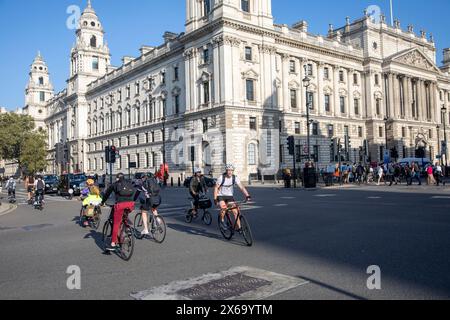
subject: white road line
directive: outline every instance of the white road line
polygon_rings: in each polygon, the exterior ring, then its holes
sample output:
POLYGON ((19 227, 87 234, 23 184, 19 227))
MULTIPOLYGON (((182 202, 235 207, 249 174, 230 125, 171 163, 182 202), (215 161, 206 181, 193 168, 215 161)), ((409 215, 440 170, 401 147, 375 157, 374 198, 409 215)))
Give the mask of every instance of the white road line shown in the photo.
POLYGON ((431 199, 450 199, 450 196, 432 196, 431 199))
POLYGON ((179 281, 174 281, 166 285, 132 293, 129 295, 136 300, 191 300, 187 295, 188 290, 192 296, 196 296, 203 299, 213 299, 222 294, 226 294, 226 300, 262 300, 292 289, 310 283, 301 278, 284 275, 264 270, 242 266, 240 267, 234 267, 226 271, 206 274, 198 277, 179 281), (246 277, 251 280, 256 281, 262 281, 268 284, 239 293, 233 293, 232 288, 226 288, 226 282, 217 287, 210 286, 219 281, 231 277, 246 277))
POLYGON ((367 197, 367 199, 380 199, 383 197, 374 196, 370 196, 372 197, 367 197))
POLYGON ((335 194, 321 194, 317 195, 313 195, 316 197, 334 197, 337 195, 335 194))
POLYGON ((284 207, 289 205, 287 204, 275 204, 272 206, 277 207, 284 207))
POLYGON ((281 197, 281 199, 286 199, 290 200, 291 199, 295 199, 295 197, 281 197))

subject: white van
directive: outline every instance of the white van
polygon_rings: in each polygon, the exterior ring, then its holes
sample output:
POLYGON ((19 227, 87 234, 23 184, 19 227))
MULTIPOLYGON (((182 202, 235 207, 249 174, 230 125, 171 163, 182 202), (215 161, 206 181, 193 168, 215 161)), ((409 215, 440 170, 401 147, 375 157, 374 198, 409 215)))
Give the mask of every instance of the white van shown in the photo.
POLYGON ((421 167, 425 167, 430 164, 432 164, 432 163, 429 158, 405 158, 400 160, 399 159, 398 163, 403 166, 407 164, 410 165, 414 162, 418 164, 420 168, 421 167))

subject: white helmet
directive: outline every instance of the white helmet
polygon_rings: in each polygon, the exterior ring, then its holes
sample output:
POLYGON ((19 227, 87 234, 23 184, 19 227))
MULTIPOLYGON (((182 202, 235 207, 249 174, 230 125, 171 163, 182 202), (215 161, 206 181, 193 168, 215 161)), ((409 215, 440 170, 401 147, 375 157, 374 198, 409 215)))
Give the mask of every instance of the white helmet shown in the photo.
POLYGON ((235 168, 233 164, 227 164, 225 167, 226 170, 230 170, 235 171, 235 168))
POLYGON ((195 174, 200 173, 202 173, 202 170, 199 168, 195 168, 194 171, 195 174))

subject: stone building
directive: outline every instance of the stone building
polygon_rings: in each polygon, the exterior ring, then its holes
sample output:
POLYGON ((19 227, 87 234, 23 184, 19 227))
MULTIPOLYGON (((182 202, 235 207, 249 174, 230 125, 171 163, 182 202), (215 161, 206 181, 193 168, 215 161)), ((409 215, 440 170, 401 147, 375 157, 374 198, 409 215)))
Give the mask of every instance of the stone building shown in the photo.
MULTIPOLYGON (((433 158, 441 151, 440 140, 444 139, 442 121, 448 125, 449 116, 440 109, 450 107, 450 49, 445 49, 443 66, 437 66, 435 41, 423 31, 416 35, 412 26, 403 31, 398 19, 393 27, 387 24, 383 16, 378 22, 365 13, 362 18, 352 21, 347 18, 343 27, 335 28, 330 25, 328 35, 315 35, 308 32, 308 22, 301 21, 291 26, 274 24, 270 0, 186 0, 186 29, 181 33, 166 32, 160 46, 142 46, 139 57, 123 57, 121 67, 110 66, 110 55, 100 20, 89 2, 80 19, 70 63, 71 71, 66 90, 54 95, 48 76, 48 70, 39 55, 33 63, 27 95, 26 112, 36 117, 38 124, 44 122, 49 135, 49 145, 54 146, 58 142, 67 142, 70 150, 70 170, 97 174, 105 171, 104 146, 115 145, 120 151, 120 159, 113 170, 127 172, 129 162, 136 162, 138 167, 135 171, 155 171, 166 160, 175 179, 191 172, 191 152, 194 151, 194 165, 217 174, 222 171, 225 163, 233 163, 244 180, 252 173, 275 174, 285 166, 291 166, 293 160, 286 149, 286 139, 290 134, 296 137, 298 153, 306 153, 306 106, 309 101, 311 120, 311 151, 320 167, 334 161, 332 138, 350 137, 348 157, 351 162, 366 160, 360 151, 366 146, 370 161, 381 161, 386 150, 396 147, 400 158, 413 156, 417 147, 425 147, 428 157, 433 158), (307 76, 312 80, 307 93, 302 80, 307 76)), ((49 168, 54 167, 54 149, 50 149, 49 168)))

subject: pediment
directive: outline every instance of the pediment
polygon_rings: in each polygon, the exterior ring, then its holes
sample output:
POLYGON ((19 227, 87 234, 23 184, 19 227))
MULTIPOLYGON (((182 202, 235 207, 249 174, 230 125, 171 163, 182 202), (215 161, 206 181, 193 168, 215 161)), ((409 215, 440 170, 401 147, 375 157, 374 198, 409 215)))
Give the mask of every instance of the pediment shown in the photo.
POLYGON ((433 72, 439 72, 440 74, 440 69, 423 53, 417 49, 409 49, 393 56, 391 59, 391 61, 406 65, 411 66, 433 72))

